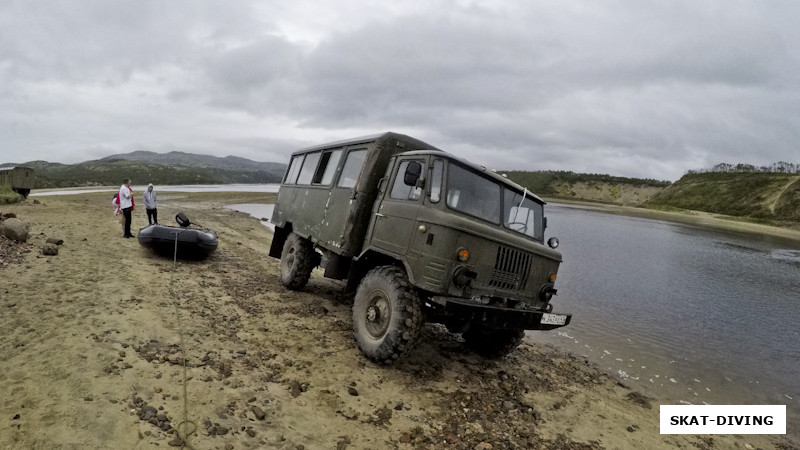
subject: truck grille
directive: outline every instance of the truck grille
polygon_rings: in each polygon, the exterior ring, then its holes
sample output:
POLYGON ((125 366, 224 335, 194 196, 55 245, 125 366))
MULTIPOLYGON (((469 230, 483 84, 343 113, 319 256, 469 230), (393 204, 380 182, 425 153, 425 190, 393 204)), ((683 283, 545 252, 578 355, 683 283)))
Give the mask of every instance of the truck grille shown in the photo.
POLYGON ((497 289, 519 291, 524 289, 527 278, 531 265, 532 259, 531 255, 504 246, 500 246, 497 253, 495 266, 489 281, 489 286, 497 289))

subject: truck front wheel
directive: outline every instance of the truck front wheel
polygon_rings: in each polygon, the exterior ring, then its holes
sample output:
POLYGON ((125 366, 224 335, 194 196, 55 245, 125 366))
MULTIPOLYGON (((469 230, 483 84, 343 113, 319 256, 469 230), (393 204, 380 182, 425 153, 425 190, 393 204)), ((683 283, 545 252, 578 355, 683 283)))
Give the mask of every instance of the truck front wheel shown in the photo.
POLYGON ((493 358, 498 358, 506 355, 515 349, 521 342, 524 335, 524 330, 500 330, 487 328, 479 325, 473 325, 470 329, 463 333, 462 335, 468 348, 484 357, 493 358))
POLYGON ((380 266, 367 273, 360 283, 355 296, 353 308, 353 318, 354 336, 362 353, 374 362, 388 364, 407 356, 418 342, 423 323, 421 303, 416 290, 411 286, 403 269, 393 266, 380 266))
POLYGON ((301 290, 307 283, 314 266, 314 260, 315 252, 311 242, 302 238, 294 233, 290 233, 287 237, 282 250, 280 264, 280 276, 282 284, 289 289, 294 290, 301 290))

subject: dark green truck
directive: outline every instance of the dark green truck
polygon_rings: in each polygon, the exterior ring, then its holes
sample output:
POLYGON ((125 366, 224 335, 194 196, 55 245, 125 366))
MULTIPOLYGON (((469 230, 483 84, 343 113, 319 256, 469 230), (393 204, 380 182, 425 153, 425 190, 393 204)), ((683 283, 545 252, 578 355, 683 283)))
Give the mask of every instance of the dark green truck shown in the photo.
POLYGON ((313 267, 322 266, 325 277, 347 281, 348 288, 356 291, 353 308, 354 335, 362 352, 374 362, 390 363, 408 354, 417 343, 424 321, 444 323, 451 332, 460 332, 469 348, 485 356, 501 356, 515 349, 528 329, 548 330, 569 324, 572 315, 551 313, 557 270, 562 259, 555 238, 544 241, 545 220, 542 199, 509 180, 411 137, 392 132, 307 148, 294 152, 279 191, 272 218, 276 227, 269 255, 281 259, 281 282, 290 289, 299 290, 307 284, 313 267))

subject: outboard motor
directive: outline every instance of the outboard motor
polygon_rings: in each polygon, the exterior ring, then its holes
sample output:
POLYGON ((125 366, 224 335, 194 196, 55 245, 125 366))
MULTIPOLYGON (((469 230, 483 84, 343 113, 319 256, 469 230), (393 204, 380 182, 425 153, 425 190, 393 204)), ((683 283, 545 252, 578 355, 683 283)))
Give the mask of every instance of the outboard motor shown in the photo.
POLYGON ((178 224, 182 227, 188 227, 192 224, 188 218, 185 214, 181 212, 176 215, 175 218, 178 224))

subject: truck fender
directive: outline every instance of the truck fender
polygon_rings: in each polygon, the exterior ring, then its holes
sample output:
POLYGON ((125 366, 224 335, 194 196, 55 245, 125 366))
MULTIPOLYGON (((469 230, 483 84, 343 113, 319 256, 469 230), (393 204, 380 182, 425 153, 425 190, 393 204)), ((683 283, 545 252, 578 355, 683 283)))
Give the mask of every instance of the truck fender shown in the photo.
POLYGON ((277 227, 276 225, 270 248, 269 256, 280 259, 284 244, 287 238, 292 231, 291 223, 287 223, 285 227, 277 227))
POLYGON ((403 267, 410 283, 416 286, 413 272, 412 274, 410 267, 405 259, 370 246, 365 249, 358 257, 354 259, 350 267, 350 273, 348 277, 348 291, 354 291, 363 276, 372 269, 379 266, 392 265, 403 267))

